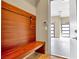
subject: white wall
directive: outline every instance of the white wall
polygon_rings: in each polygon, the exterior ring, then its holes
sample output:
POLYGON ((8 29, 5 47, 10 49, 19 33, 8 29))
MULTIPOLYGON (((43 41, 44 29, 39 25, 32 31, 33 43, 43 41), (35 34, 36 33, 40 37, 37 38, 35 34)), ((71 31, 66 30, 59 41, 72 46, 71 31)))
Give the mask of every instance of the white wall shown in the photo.
POLYGON ((48 35, 47 30, 46 32, 45 27, 43 22, 44 20, 48 20, 48 0, 40 0, 37 6, 37 14, 36 27, 37 31, 36 29, 36 39, 40 41, 45 41, 46 45, 46 54, 47 52, 47 47, 48 35))
POLYGON ((36 7, 28 2, 24 0, 2 0, 4 1, 17 7, 24 10, 25 11, 26 11, 34 15, 36 15, 36 7))
POLYGON ((30 3, 35 6, 36 6, 36 0, 24 0, 30 3))
POLYGON ((36 7, 38 3, 40 0, 24 0, 27 1, 36 7))

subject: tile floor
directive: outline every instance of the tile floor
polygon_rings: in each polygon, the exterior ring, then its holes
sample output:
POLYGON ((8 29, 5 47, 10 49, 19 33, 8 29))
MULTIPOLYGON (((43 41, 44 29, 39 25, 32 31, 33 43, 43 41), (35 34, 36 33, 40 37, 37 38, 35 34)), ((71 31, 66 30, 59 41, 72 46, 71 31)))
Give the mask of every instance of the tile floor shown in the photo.
POLYGON ((54 56, 50 56, 43 54, 35 53, 33 54, 29 57, 26 59, 65 59, 67 58, 62 58, 54 56))

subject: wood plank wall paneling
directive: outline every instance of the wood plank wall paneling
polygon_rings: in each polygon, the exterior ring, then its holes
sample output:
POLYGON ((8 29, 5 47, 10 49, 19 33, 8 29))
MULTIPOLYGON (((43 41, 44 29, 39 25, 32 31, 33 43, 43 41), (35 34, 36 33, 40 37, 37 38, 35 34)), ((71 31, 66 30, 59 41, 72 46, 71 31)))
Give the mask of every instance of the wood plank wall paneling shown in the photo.
POLYGON ((2 16, 1 23, 2 21, 1 26, 1 37, 2 51, 6 51, 5 50, 13 48, 13 47, 25 44, 27 44, 36 40, 36 17, 35 16, 24 11, 16 7, 9 4, 7 4, 7 3, 2 1, 2 16))

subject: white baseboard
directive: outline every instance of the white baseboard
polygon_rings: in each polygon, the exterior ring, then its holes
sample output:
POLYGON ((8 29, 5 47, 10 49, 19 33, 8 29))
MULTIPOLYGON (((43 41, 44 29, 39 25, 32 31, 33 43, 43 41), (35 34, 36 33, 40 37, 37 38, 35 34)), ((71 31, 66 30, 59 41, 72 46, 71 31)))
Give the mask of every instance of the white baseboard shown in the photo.
POLYGON ((54 54, 51 55, 56 56, 69 59, 70 58, 65 56, 54 54))

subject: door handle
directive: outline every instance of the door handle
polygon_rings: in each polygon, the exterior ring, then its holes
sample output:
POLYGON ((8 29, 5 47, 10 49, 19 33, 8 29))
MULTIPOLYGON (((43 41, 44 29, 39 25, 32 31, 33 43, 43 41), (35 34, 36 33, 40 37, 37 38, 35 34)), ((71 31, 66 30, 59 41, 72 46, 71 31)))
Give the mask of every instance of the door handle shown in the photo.
POLYGON ((71 38, 77 40, 77 37, 76 37, 71 38))

